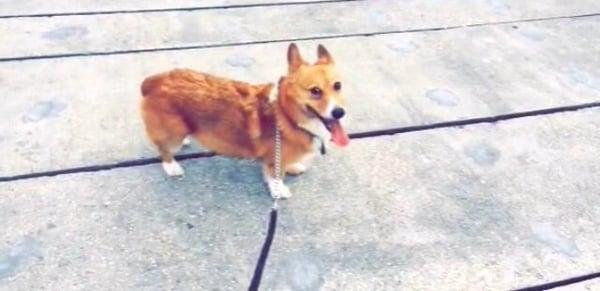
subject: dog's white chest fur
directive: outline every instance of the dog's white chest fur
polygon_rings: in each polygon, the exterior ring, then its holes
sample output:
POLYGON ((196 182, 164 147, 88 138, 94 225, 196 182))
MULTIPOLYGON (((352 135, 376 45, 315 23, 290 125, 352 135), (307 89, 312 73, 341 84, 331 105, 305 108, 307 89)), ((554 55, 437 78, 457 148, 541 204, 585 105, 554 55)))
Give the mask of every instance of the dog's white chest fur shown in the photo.
MULTIPOLYGON (((300 123, 299 126, 304 129, 317 136, 323 140, 323 142, 327 142, 327 141, 331 140, 331 134, 325 127, 321 121, 317 119, 310 119, 310 120, 304 123, 300 123)), ((313 142, 317 142, 319 143, 321 142, 315 139, 313 142)))

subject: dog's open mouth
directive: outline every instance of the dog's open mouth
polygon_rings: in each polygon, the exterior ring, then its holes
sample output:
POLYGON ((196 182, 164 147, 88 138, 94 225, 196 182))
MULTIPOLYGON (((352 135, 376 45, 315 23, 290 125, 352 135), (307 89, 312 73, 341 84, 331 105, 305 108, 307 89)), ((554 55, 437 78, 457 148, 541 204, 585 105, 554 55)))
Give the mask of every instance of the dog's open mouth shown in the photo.
POLYGON ((325 127, 331 134, 331 141, 338 146, 343 147, 347 146, 350 141, 349 137, 343 128, 339 120, 335 119, 325 118, 320 115, 315 109, 310 106, 306 106, 314 115, 318 117, 325 127))

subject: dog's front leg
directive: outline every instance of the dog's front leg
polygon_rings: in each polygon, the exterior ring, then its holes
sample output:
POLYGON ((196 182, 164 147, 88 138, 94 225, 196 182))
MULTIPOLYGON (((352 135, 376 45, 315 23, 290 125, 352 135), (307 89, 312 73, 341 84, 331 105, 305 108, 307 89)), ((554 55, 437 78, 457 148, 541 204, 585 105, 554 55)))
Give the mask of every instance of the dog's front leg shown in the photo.
POLYGON ((263 174, 265 182, 267 185, 271 195, 275 199, 283 198, 281 199, 291 198, 292 194, 287 186, 283 182, 283 177, 280 179, 276 179, 274 173, 273 165, 266 163, 263 166, 263 174))

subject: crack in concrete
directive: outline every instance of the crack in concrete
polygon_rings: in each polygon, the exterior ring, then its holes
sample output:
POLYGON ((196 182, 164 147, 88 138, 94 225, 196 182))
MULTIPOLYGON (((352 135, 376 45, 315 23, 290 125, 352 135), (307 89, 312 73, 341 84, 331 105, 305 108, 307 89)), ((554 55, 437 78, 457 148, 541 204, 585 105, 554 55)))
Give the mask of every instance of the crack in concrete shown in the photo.
POLYGON ((93 11, 76 12, 54 13, 27 14, 13 15, 0 15, 0 19, 19 18, 29 18, 52 17, 81 16, 101 15, 118 14, 135 14, 150 13, 173 12, 183 11, 185 12, 203 10, 235 9, 246 8, 281 6, 309 5, 318 4, 322 4, 344 2, 351 2, 366 1, 364 0, 317 0, 315 1, 300 1, 277 3, 278 2, 247 4, 207 6, 189 7, 167 8, 145 9, 119 10, 93 11))
MULTIPOLYGON (((600 102, 591 102, 582 104, 559 107, 555 107, 537 110, 518 112, 500 115, 467 119, 449 121, 420 125, 353 133, 349 135, 351 139, 358 139, 400 134, 405 133, 466 126, 489 123, 495 123, 508 120, 570 112, 593 108, 600 108, 600 102)), ((150 165, 160 163, 159 158, 143 158, 108 164, 87 166, 48 171, 37 172, 11 176, 0 177, 0 183, 21 180, 70 174, 111 170, 121 168, 150 165)), ((217 156, 214 152, 197 152, 199 153, 181 154, 174 157, 179 161, 183 160, 205 158, 217 156)))

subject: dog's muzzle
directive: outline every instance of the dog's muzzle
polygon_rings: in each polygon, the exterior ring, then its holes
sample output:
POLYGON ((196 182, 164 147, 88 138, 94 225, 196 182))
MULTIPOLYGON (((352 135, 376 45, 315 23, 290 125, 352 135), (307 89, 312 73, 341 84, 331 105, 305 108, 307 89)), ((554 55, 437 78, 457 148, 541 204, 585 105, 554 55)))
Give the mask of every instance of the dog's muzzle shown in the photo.
POLYGON ((345 114, 344 108, 337 107, 332 110, 332 118, 325 118, 320 114, 311 106, 307 105, 307 110, 317 117, 322 123, 327 130, 331 133, 332 137, 332 141, 337 145, 341 147, 346 146, 349 142, 349 137, 345 132, 339 121, 345 114))

